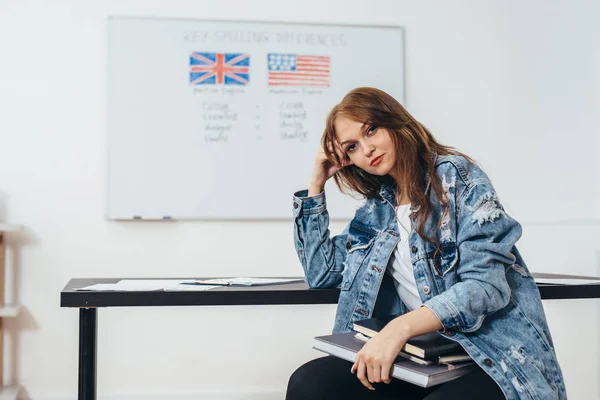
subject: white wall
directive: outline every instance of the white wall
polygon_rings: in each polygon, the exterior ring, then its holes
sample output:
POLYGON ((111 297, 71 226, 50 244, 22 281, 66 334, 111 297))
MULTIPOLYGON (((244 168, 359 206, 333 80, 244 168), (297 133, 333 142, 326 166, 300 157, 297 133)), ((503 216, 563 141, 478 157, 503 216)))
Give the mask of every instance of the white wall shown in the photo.
MULTIPOLYGON (((588 71, 600 71, 597 22, 599 6, 594 0, 527 1, 428 1, 290 0, 220 1, 190 0, 152 1, 33 1, 1 0, 0 9, 0 221, 24 224, 26 233, 9 238, 7 301, 20 301, 26 308, 16 320, 6 322, 5 382, 22 384, 24 399, 76 399, 77 388, 78 311, 59 308, 59 292, 72 277, 166 277, 231 275, 296 276, 302 273, 293 251, 291 222, 109 222, 104 218, 106 162, 106 16, 112 14, 172 17, 401 25, 406 28, 407 106, 442 142, 456 145, 468 154, 474 143, 453 141, 453 132, 468 130, 475 141, 501 141, 503 129, 545 129, 554 113, 565 109, 565 120, 575 120, 570 128, 598 136, 598 99, 600 80, 588 71), (583 98, 569 97, 569 84, 558 85, 558 94, 547 90, 558 79, 590 79, 583 98)), ((300 364, 318 355, 311 347, 311 337, 331 331, 335 306, 267 306, 261 307, 133 309, 99 309, 98 397, 109 399, 185 399, 192 398, 245 399, 282 399, 288 376, 300 364)), ((545 301, 544 302, 571 399, 600 399, 598 300, 545 301)), ((564 222, 525 225, 520 247, 532 271, 600 274, 600 224, 593 220, 564 222)), ((489 171, 501 194, 511 175, 527 168, 527 160, 510 159, 510 155, 497 154, 511 162, 507 170, 489 171)), ((569 190, 570 177, 562 177, 546 192, 523 192, 544 202, 555 191, 569 190)), ((556 141, 569 141, 569 134, 556 135, 556 141)))

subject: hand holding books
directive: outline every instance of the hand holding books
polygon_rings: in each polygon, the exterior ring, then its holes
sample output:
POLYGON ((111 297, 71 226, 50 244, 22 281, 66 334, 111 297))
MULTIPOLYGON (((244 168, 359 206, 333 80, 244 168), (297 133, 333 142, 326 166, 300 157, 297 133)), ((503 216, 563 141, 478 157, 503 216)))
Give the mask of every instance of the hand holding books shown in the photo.
POLYGON ((352 372, 356 371, 358 377, 367 388, 372 388, 374 382, 386 382, 392 377, 403 380, 424 387, 440 384, 457 378, 474 370, 475 364, 458 344, 443 337, 436 332, 411 337, 407 340, 397 339, 391 350, 387 353, 379 348, 380 343, 389 342, 382 334, 388 335, 388 332, 394 332, 403 321, 394 316, 387 318, 374 318, 361 321, 354 324, 355 332, 345 333, 316 337, 314 348, 334 356, 353 362, 352 372), (383 364, 390 359, 377 359, 372 357, 379 351, 381 355, 391 353, 398 349, 392 360, 389 368, 383 364), (363 368, 363 375, 359 375, 359 367, 363 368), (379 371, 372 367, 379 364, 379 371), (372 343, 376 344, 372 347, 367 345, 372 343), (383 373, 384 368, 388 374, 383 373), (381 336, 380 340, 376 339, 381 336))
POLYGON ((408 331, 398 318, 392 320, 387 324, 370 340, 365 344, 361 350, 357 353, 355 361, 351 369, 352 373, 357 372, 357 377, 367 389, 374 390, 371 382, 382 382, 389 383, 391 380, 390 371, 395 360, 409 338, 408 331))
MULTIPOLYGON (((472 359, 460 348, 447 355, 433 356, 429 358, 424 358, 414 355, 414 352, 408 353, 405 348, 414 348, 416 347, 408 343, 407 343, 404 348, 400 351, 399 356, 407 359, 422 365, 432 365, 434 364, 447 365, 450 370, 456 367, 454 365, 465 362, 472 362, 472 359)), ((370 337, 360 332, 356 332, 354 337, 364 342, 370 341, 370 337)), ((417 348, 417 351, 423 351, 417 348)))
MULTIPOLYGON (((432 332, 408 338, 405 345, 401 350, 406 353, 410 354, 424 360, 430 360, 438 356, 459 353, 464 354, 464 351, 459 344, 443 337, 436 332, 432 332)), ((354 331, 358 332, 369 338, 375 337, 380 331, 384 331, 388 325, 393 324, 396 318, 394 315, 386 318, 372 318, 356 322, 353 327, 354 331)))

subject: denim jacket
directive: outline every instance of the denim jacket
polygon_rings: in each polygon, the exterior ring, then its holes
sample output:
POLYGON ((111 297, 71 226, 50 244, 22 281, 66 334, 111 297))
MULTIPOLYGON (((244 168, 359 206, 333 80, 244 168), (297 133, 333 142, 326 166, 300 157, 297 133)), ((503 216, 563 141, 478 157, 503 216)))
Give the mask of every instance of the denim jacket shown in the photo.
MULTIPOLYGON (((436 172, 442 182, 444 195, 448 199, 449 210, 443 218, 437 237, 441 247, 434 264, 435 245, 422 239, 415 231, 416 220, 411 218, 413 228, 408 238, 415 279, 421 300, 439 319, 443 326, 440 334, 459 343, 478 365, 495 380, 508 399, 534 399, 539 400, 566 399, 566 391, 537 287, 515 244, 521 235, 521 225, 505 212, 487 175, 476 165, 459 156, 434 156, 436 172)), ((367 199, 341 234, 330 238, 325 193, 308 198, 305 190, 294 195, 294 231, 295 247, 311 288, 341 288, 333 333, 352 331, 353 322, 368 318, 395 314, 400 315, 408 311, 398 296, 392 277, 384 272, 400 237, 395 211, 395 188, 382 184, 379 198, 367 199)), ((442 205, 427 181, 427 192, 434 207, 424 226, 425 235, 433 237, 438 222, 442 217, 442 205)))

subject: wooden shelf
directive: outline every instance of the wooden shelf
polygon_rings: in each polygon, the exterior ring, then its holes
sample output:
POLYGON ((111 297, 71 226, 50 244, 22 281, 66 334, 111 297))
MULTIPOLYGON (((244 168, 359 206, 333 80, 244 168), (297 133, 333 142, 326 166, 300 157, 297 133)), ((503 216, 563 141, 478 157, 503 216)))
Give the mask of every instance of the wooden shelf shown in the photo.
MULTIPOLYGON (((7 304, 9 305, 4 305, 0 306, 0 318, 7 317, 16 317, 20 311, 21 305, 13 304, 7 304)), ((1 397, 0 400, 2 400, 1 397)))
POLYGON ((23 229, 23 227, 22 225, 18 225, 10 224, 0 223, 0 232, 10 232, 19 231, 23 229))
POLYGON ((16 400, 19 392, 19 387, 17 386, 8 386, 0 385, 0 400, 16 400))
POLYGON ((14 304, 4 305, 5 281, 5 258, 6 248, 5 233, 12 232, 17 232, 22 230, 23 226, 19 225, 0 223, 0 400, 16 400, 18 392, 18 387, 12 386, 4 386, 3 383, 4 368, 3 359, 4 353, 3 348, 4 346, 3 339, 4 334, 3 317, 17 317, 21 306, 14 304))

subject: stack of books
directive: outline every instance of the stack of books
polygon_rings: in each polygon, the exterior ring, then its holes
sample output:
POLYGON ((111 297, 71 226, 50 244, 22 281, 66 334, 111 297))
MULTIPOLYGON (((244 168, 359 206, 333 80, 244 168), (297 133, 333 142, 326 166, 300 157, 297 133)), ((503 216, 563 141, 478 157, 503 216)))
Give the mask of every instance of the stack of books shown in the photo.
MULTIPOLYGON (((392 370, 393 377, 424 387, 434 386, 457 378, 474 370, 476 365, 459 344, 443 337, 436 332, 416 336, 408 340, 395 361, 392 370)), ((357 353, 361 350, 366 341, 373 337, 390 321, 397 316, 392 316, 385 318, 372 318, 354 323, 354 332, 315 337, 313 348, 328 354, 353 362, 357 353)))

